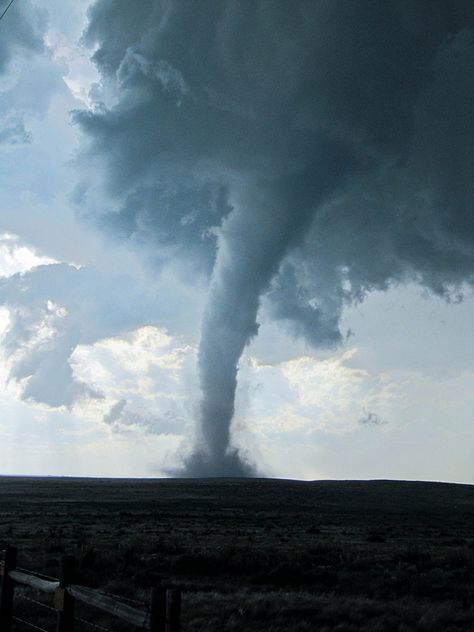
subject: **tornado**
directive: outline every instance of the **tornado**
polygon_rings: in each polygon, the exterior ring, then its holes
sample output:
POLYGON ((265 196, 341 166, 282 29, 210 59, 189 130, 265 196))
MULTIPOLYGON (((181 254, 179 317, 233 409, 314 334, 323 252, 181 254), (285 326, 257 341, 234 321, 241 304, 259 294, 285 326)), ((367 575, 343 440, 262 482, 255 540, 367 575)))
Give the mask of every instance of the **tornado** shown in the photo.
POLYGON ((106 233, 139 246, 159 272, 168 265, 206 293, 202 313, 185 306, 200 325, 197 361, 200 398, 197 403, 194 441, 179 473, 189 476, 250 476, 260 471, 236 445, 233 430, 239 362, 246 347, 258 332, 258 313, 265 297, 266 316, 317 348, 342 342, 341 315, 346 306, 390 285, 416 281, 435 294, 447 297, 464 283, 474 284, 474 232, 472 226, 474 135, 470 105, 474 97, 474 8, 470 1, 408 0, 390 2, 331 0, 285 0, 241 2, 224 0, 123 3, 98 0, 91 5, 83 42, 91 46, 102 84, 94 88, 94 107, 73 114, 85 140, 82 155, 85 174, 79 200, 106 233), (92 200, 107 200, 106 208, 86 206, 89 193, 92 200))

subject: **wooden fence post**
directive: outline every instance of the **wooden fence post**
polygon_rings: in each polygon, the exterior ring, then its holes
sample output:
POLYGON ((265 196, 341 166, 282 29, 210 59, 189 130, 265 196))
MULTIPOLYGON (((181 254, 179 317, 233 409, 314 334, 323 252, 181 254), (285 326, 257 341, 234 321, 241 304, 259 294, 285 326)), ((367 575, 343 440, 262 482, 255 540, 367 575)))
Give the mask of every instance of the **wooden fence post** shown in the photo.
POLYGON ((157 587, 152 589, 150 605, 150 619, 149 626, 150 632, 165 632, 166 614, 166 589, 163 587, 157 587))
POLYGON ((166 592, 166 623, 165 632, 180 632, 180 622, 181 600, 181 591, 178 589, 168 589, 166 592))
POLYGON ((15 583, 13 579, 9 577, 9 571, 16 569, 17 552, 17 548, 8 546, 5 551, 4 557, 1 568, 1 573, 2 577, 0 597, 0 628, 1 632, 10 632, 12 626, 13 606, 15 583))
POLYGON ((67 586, 74 583, 75 563, 75 557, 66 555, 61 557, 60 578, 59 587, 56 592, 55 599, 55 606, 58 611, 57 616, 57 632, 73 632, 74 622, 74 610, 75 600, 67 591, 67 586))

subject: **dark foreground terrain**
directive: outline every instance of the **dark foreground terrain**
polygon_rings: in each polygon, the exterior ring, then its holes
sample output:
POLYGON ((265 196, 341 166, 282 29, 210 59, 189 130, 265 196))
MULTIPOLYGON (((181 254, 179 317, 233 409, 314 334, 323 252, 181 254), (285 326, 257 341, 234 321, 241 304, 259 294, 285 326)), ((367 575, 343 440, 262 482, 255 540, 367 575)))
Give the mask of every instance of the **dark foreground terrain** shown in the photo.
MULTIPOLYGON (((376 481, 363 482, 347 481, 300 482, 271 480, 125 480, 0 478, 0 547, 11 543, 19 548, 19 565, 56 577, 62 552, 74 553, 78 561, 78 583, 102 588, 109 592, 146 601, 151 587, 161 582, 183 588, 183 631, 296 631, 381 632, 474 630, 474 486, 416 482, 376 481)), ((18 608, 48 630, 54 629, 54 617, 24 599, 19 589, 18 608)), ((93 621, 115 630, 126 629, 93 613, 93 621)))

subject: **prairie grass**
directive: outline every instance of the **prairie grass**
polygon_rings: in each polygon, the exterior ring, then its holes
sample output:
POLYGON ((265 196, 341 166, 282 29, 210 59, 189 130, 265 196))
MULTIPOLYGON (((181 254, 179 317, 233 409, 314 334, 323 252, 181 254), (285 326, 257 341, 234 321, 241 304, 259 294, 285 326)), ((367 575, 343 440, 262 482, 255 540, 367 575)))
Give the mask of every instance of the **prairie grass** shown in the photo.
MULTIPOLYGON (((0 478, 0 547, 10 543, 19 547, 20 565, 56 577, 61 553, 73 553, 77 561, 77 582, 129 598, 147 601, 151 587, 161 584, 183 588, 183 632, 243 631, 394 632, 445 632, 474 629, 474 489, 469 486, 386 481, 302 483, 270 480, 124 481, 77 479, 30 479, 0 478)), ((84 611, 83 615, 118 631, 128 628, 84 611)), ((31 616, 35 606, 19 597, 18 607, 31 616)), ((47 611, 34 619, 52 630, 47 611)))

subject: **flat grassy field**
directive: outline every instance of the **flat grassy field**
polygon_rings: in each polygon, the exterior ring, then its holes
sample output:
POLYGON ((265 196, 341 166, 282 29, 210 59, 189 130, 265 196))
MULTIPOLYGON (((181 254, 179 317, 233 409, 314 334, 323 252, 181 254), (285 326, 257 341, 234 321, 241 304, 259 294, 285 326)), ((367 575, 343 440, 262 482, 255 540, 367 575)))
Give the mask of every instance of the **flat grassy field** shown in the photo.
MULTIPOLYGON (((474 630, 474 486, 419 482, 377 481, 332 481, 302 482, 266 479, 140 480, 0 477, 0 546, 15 545, 19 551, 19 566, 57 577, 60 554, 71 553, 77 557, 77 582, 130 598, 147 601, 151 587, 160 583, 181 587, 183 632, 253 631, 384 632, 474 630)), ((49 611, 35 613, 36 604, 24 600, 31 593, 18 589, 17 610, 51 631, 55 627, 49 611)), ((132 629, 101 618, 89 608, 82 616, 113 630, 132 629)), ((93 629, 82 623, 77 629, 93 629)))

